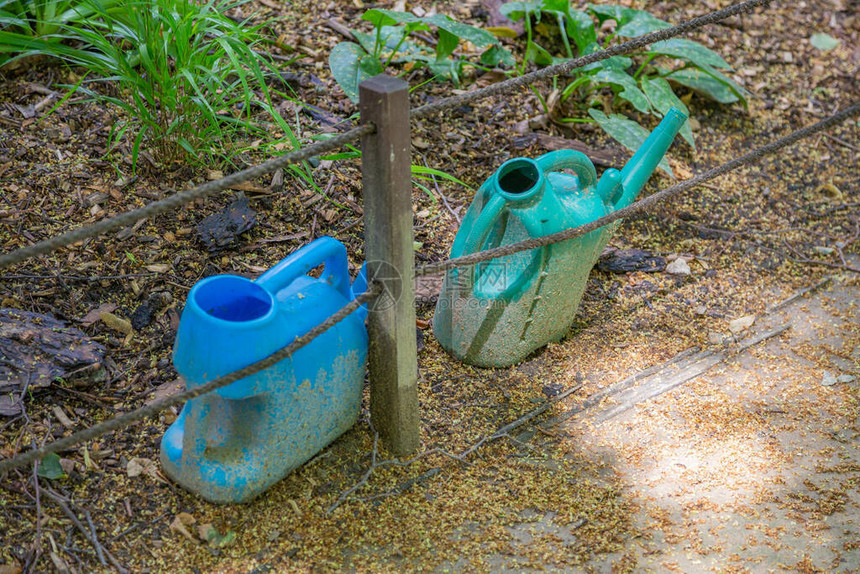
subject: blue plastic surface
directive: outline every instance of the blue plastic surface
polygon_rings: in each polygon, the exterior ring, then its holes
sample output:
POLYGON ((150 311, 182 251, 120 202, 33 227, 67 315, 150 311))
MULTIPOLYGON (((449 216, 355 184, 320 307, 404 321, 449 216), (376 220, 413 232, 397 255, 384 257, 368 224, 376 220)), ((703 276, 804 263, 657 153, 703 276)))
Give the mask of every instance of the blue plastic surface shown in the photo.
MULTIPOLYGON (((265 370, 187 402, 161 441, 161 460, 167 474, 179 484, 213 502, 226 503, 245 502, 257 496, 351 427, 358 418, 367 352, 366 311, 359 309, 286 359, 265 370)), ((190 389, 265 358, 324 321, 354 298, 349 281, 345 246, 332 238, 323 237, 300 249, 254 281, 237 276, 221 275, 200 280, 190 291, 180 323, 174 350, 174 365, 190 389), (306 275, 311 269, 325 265, 319 279, 306 275)))

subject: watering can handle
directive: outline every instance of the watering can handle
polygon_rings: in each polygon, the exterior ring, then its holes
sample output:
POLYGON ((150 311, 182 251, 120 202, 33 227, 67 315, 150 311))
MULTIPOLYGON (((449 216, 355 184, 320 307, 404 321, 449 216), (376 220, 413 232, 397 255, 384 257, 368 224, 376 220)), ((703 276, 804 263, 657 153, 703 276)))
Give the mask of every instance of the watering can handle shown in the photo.
POLYGON ((573 170, 579 178, 580 182, 581 188, 585 189, 596 185, 597 181, 597 176, 595 168, 591 160, 584 154, 575 150, 558 150, 546 154, 536 159, 536 161, 541 170, 545 173, 550 172, 556 172, 566 169, 573 170))
MULTIPOLYGON (((474 223, 472 229, 463 245, 461 252, 456 254, 452 253, 452 257, 473 253, 479 251, 489 235, 493 225, 507 205, 507 201, 500 194, 492 194, 489 200, 474 223)), ((521 272, 511 285, 507 285, 503 291, 497 295, 503 297, 508 297, 517 292, 525 284, 531 280, 531 276, 521 272)), ((474 285, 474 276, 478 268, 474 266, 466 272, 474 285)), ((477 289, 474 294, 481 296, 477 289)))
POLYGON ((353 299, 350 290, 346 248, 343 244, 331 237, 321 237, 290 255, 261 276, 255 282, 274 295, 288 286, 296 279, 306 274, 312 269, 323 264, 324 270, 320 277, 331 284, 336 290, 348 300, 353 299))

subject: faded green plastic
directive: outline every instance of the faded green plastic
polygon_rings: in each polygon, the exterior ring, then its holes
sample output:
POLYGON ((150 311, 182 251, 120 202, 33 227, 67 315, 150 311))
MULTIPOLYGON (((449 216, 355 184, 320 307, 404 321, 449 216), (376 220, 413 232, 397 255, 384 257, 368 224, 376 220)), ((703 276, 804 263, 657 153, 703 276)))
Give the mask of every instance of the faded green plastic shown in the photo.
MULTIPOLYGON (((617 225, 612 224, 575 239, 493 260, 473 267, 451 270, 445 277, 434 315, 434 332, 441 345, 454 356, 475 366, 500 367, 515 364, 543 345, 563 337, 574 319, 589 273, 617 225)), ((598 182, 594 166, 588 157, 574 150, 554 151, 536 159, 520 158, 507 161, 481 186, 464 218, 451 250, 451 258, 580 226, 632 203, 665 154, 687 117, 673 107, 621 171, 608 168, 598 182)))

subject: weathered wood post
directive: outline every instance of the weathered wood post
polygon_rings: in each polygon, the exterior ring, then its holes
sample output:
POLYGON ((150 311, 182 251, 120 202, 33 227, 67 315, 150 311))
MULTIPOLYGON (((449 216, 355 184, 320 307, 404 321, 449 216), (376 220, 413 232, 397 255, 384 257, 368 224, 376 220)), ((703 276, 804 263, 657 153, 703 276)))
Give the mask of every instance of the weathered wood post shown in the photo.
POLYGON ((399 457, 414 452, 420 444, 417 390, 417 355, 415 331, 413 221, 411 186, 410 134, 408 84, 401 79, 380 74, 361 83, 359 87, 361 122, 376 125, 375 133, 362 137, 362 177, 366 255, 368 266, 368 279, 382 283, 384 292, 370 303, 368 323, 370 341, 369 354, 370 402, 372 423, 388 448, 399 457))

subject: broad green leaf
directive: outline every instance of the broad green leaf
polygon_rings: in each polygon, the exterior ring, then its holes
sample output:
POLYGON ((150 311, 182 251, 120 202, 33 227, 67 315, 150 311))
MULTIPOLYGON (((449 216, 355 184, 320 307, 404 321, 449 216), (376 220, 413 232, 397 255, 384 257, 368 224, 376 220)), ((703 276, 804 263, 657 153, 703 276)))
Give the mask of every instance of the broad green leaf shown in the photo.
POLYGON ((710 66, 716 68, 730 69, 731 67, 715 52, 698 43, 689 40, 678 38, 675 38, 655 43, 651 46, 647 53, 661 55, 665 55, 688 61, 698 66, 710 66))
POLYGON ((67 477, 60 464, 60 458, 58 454, 54 453, 49 453, 40 461, 37 472, 37 475, 41 477, 53 480, 67 477))
POLYGON ((593 18, 585 12, 577 10, 570 10, 566 22, 566 32, 569 38, 573 40, 581 54, 582 54, 587 46, 595 42, 597 38, 593 18))
POLYGON ((541 2, 539 1, 520 1, 508 2, 500 6, 499 11, 504 15, 515 22, 523 19, 527 14, 533 17, 539 22, 541 14, 541 2))
POLYGON ((553 64, 555 60, 549 52, 537 44, 533 42, 527 46, 525 54, 525 59, 536 63, 539 65, 548 66, 553 64))
POLYGON ((436 46, 436 60, 440 61, 448 58, 459 45, 459 37, 443 29, 439 29, 439 39, 436 46))
POLYGON ((616 5, 610 5, 588 4, 588 9, 597 16, 598 19, 601 24, 606 20, 611 19, 621 23, 623 17, 624 11, 628 9, 622 6, 616 5))
POLYGON ((644 113, 651 113, 651 106, 649 101, 645 94, 640 90, 634 78, 624 72, 610 69, 603 69, 592 75, 593 83, 607 83, 622 88, 618 96, 630 102, 638 110, 644 113))
MULTIPOLYGON (((630 150, 635 153, 645 141, 649 134, 649 131, 636 122, 621 115, 615 114, 607 116, 601 111, 591 107, 588 111, 590 116, 596 121, 604 131, 614 139, 630 150)), ((659 167, 672 177, 674 177, 665 155, 660 162, 659 167)))
POLYGON ((500 66, 510 67, 515 65, 515 58, 509 51, 500 45, 497 44, 492 46, 483 52, 480 58, 481 64, 493 67, 500 66))
POLYGON ((379 9, 369 9, 362 15, 361 19, 372 23, 375 28, 380 28, 384 26, 391 26, 402 23, 416 23, 422 21, 412 13, 389 10, 379 9))
POLYGON ((825 33, 816 33, 809 39, 812 46, 822 51, 828 51, 837 47, 841 41, 825 33))
POLYGON ((428 67, 435 76, 450 80, 455 86, 459 86, 459 73, 462 62, 449 59, 443 60, 436 60, 428 62, 428 67))
POLYGON ((361 82, 383 72, 383 67, 379 59, 367 53, 357 44, 350 42, 341 42, 334 47, 329 57, 329 66, 335 79, 350 99, 354 102, 358 102, 358 87, 361 82))
POLYGON ((494 44, 497 42, 494 36, 488 31, 458 22, 445 15, 438 13, 421 19, 424 23, 431 24, 460 38, 470 42, 479 48, 494 44))
POLYGON ((376 39, 376 35, 353 30, 352 32, 354 36, 362 48, 368 53, 373 53, 375 46, 376 39))
POLYGON ((702 70, 690 68, 679 70, 663 76, 668 80, 685 86, 722 104, 730 104, 741 100, 738 90, 742 94, 746 92, 732 81, 724 76, 735 88, 722 81, 702 70))
POLYGON ((617 27, 616 32, 619 36, 628 38, 641 36, 655 31, 671 27, 671 24, 655 17, 646 11, 634 10, 629 10, 624 13, 622 17, 623 22, 617 27))
MULTIPOLYGON (((643 77, 640 84, 644 92, 649 99, 654 108, 664 115, 667 113, 670 108, 675 107, 689 117, 690 113, 687 107, 674 93, 668 82, 663 78, 657 77, 651 78, 647 77, 643 77)), ((680 133, 685 140, 695 149, 694 139, 689 120, 686 120, 681 128, 680 133)))

